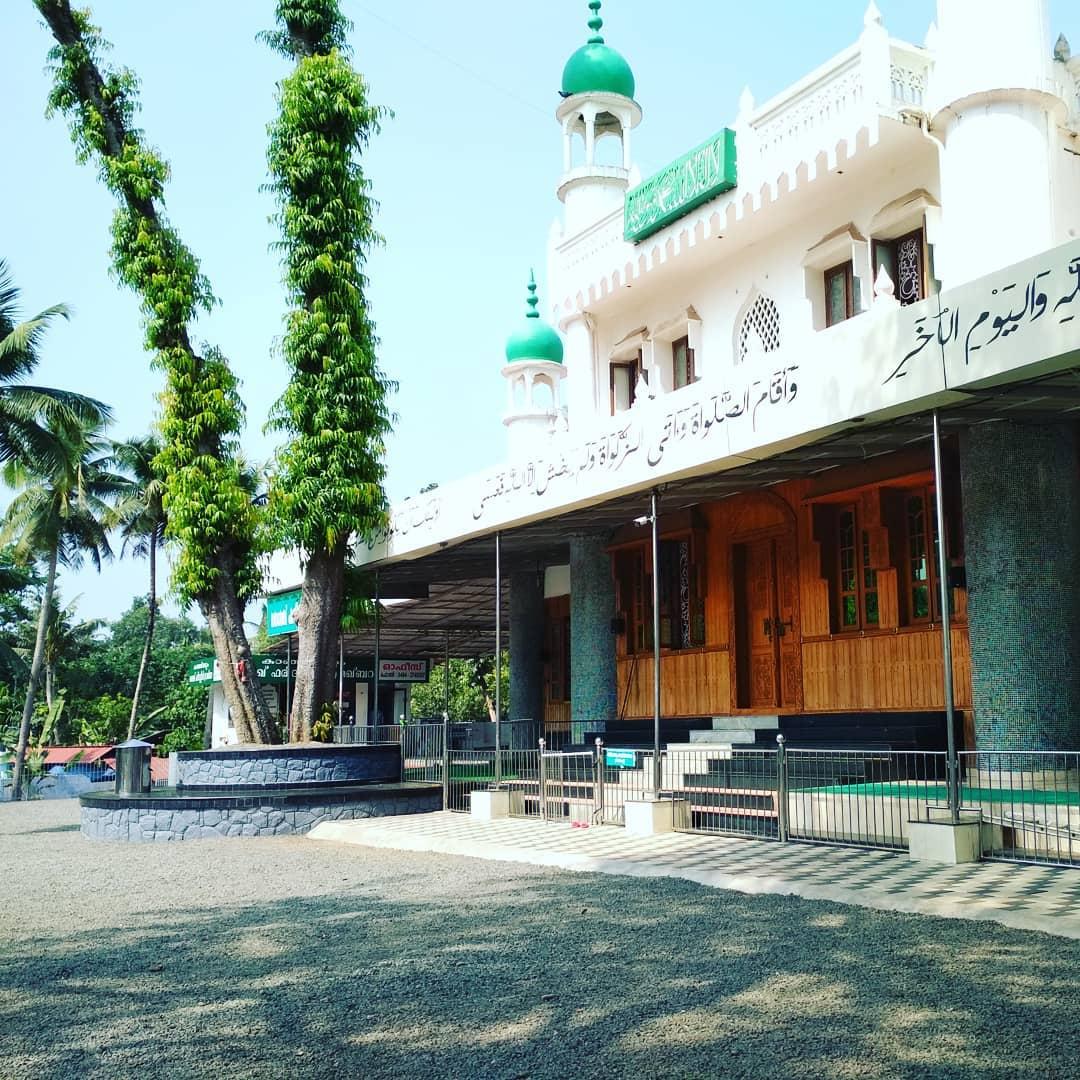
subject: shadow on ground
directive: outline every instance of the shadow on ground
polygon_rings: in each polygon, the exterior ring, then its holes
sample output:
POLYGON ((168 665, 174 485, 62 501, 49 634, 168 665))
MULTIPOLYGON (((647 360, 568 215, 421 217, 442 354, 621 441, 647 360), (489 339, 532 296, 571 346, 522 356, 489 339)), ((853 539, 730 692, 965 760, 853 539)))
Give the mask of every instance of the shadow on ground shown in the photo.
POLYGON ((607 1077, 712 1076, 859 1077, 1076 1077, 1080 1027, 1076 1004, 1080 944, 984 924, 888 914, 779 897, 743 897, 678 881, 612 878, 400 853, 379 853, 302 841, 208 842, 132 853, 125 845, 93 845, 73 836, 73 857, 131 864, 140 874, 157 864, 163 877, 132 886, 146 892, 123 918, 88 926, 57 924, 45 933, 0 942, 0 1075, 27 1077, 607 1077), (156 907, 155 889, 170 893, 198 873, 218 885, 188 907, 156 907), (234 906, 229 895, 257 891, 260 864, 267 872, 266 890, 292 894, 234 906), (333 894, 305 896, 311 881, 330 870, 337 876, 333 894))

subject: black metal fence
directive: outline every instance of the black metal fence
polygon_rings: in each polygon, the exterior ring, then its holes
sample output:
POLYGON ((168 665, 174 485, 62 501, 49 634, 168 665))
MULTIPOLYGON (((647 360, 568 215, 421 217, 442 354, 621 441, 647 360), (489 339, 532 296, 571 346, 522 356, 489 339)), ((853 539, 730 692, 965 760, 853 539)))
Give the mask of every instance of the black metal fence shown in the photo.
MULTIPOLYGON (((907 849, 910 823, 941 814, 948 804, 947 756, 944 751, 899 751, 886 748, 830 749, 788 747, 782 741, 774 748, 741 748, 711 743, 661 751, 661 797, 684 801, 683 827, 686 831, 780 841, 801 841, 895 850, 907 849)), ((468 813, 472 792, 498 786, 509 793, 510 816, 582 824, 624 824, 626 802, 650 795, 654 775, 652 750, 606 746, 598 739, 592 748, 553 749, 544 738, 533 747, 521 746, 521 731, 501 740, 504 748, 463 746, 454 725, 432 723, 393 728, 402 747, 404 779, 443 783, 445 808, 468 813)), ((1080 866, 1080 752, 979 751, 959 753, 960 807, 964 817, 980 816, 983 858, 1080 866)))

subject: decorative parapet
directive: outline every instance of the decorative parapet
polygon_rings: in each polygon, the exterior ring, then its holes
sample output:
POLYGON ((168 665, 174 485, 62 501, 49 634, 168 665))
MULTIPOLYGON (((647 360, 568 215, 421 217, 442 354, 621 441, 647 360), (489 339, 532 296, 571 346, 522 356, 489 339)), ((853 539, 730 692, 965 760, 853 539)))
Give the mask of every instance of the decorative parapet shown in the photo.
POLYGON ((877 143, 880 121, 902 119, 902 114, 925 109, 931 56, 925 49, 888 37, 880 27, 872 27, 862 39, 776 97, 738 117, 734 139, 739 161, 739 185, 733 190, 718 193, 676 220, 666 223, 641 243, 629 244, 624 235, 624 211, 622 207, 555 247, 552 268, 553 301, 558 315, 582 309, 695 245, 699 240, 717 235, 817 177, 819 160, 824 154, 827 171, 877 143))

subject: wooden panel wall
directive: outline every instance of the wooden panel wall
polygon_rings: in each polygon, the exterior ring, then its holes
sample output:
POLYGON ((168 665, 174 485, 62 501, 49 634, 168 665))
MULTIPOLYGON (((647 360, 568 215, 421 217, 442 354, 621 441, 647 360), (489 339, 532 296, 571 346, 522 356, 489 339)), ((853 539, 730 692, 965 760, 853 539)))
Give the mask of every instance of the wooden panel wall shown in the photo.
MULTIPOLYGON (((726 714, 730 707, 729 658, 726 648, 674 653, 661 656, 661 712, 664 717, 692 717, 726 714)), ((636 663, 631 659, 621 657, 617 663, 618 708, 620 716, 627 718, 645 718, 653 716, 653 659, 651 655, 638 656, 636 663), (630 680, 629 695, 626 687, 630 680)))
MULTIPOLYGON (((798 545, 799 634, 802 644, 802 712, 821 712, 943 709, 941 629, 899 627, 897 571, 889 567, 891 538, 885 526, 878 479, 897 475, 878 462, 875 475, 852 472, 851 501, 856 501, 871 536, 872 561, 878 564, 879 609, 885 633, 831 635, 828 582, 823 575, 820 543, 815 539, 813 505, 807 497, 822 495, 810 480, 779 484, 766 492, 740 495, 697 508, 707 542, 705 613, 706 648, 662 656, 662 713, 673 718, 736 713, 733 679, 734 591, 731 560, 732 544, 793 531, 798 545)), ((652 715, 652 655, 639 655, 636 660, 621 654, 617 660, 618 715, 641 719, 652 715)), ((956 705, 971 719, 971 673, 967 626, 962 620, 952 629, 956 705)), ((547 701, 544 714, 549 723, 568 723, 569 704, 547 701)), ((843 492, 841 470, 832 470, 830 491, 843 492)), ((963 620, 966 596, 958 589, 956 615, 963 620)))
MULTIPOLYGON (((831 639, 803 642, 804 702, 807 711, 944 709, 942 636, 939 628, 863 636, 838 636, 831 639)), ((952 630, 956 707, 967 710, 971 708, 970 653, 966 626, 952 630)))

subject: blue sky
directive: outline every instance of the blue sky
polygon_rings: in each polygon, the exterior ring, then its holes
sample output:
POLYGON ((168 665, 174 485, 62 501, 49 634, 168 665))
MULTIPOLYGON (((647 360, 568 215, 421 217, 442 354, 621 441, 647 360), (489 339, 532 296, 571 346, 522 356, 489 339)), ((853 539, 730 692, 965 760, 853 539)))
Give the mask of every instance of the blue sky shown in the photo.
MULTIPOLYGON (((389 492, 395 499, 485 465, 499 457, 504 446, 502 347, 522 312, 529 267, 544 270, 547 230, 560 209, 555 193, 562 148, 554 114, 562 65, 587 36, 585 0, 519 5, 487 0, 342 1, 353 23, 354 60, 370 83, 372 99, 395 110, 365 158, 387 244, 370 258, 370 302, 380 335, 383 370, 401 384, 392 404, 399 416, 389 452, 389 492)), ((273 451, 262 424, 286 377, 274 348, 284 313, 270 197, 259 189, 265 180, 266 126, 274 114, 274 90, 287 65, 254 37, 273 23, 273 0, 95 0, 92 14, 114 46, 113 59, 134 68, 141 81, 142 127, 172 164, 167 212, 197 256, 223 304, 199 326, 199 337, 222 347, 242 381, 248 412, 245 451, 259 462, 273 451)), ((45 120, 47 34, 29 0, 7 0, 0 15, 4 60, 0 71, 8 165, 0 173, 0 253, 10 264, 28 313, 61 300, 74 307, 74 319, 50 331, 38 380, 100 396, 115 407, 117 438, 142 433, 152 424, 161 377, 148 368, 135 297, 119 291, 109 271, 108 231, 113 205, 91 168, 77 165, 63 120, 45 120)), ((743 85, 761 102, 857 39, 862 27, 864 0, 777 0, 753 5, 714 0, 607 0, 604 36, 631 61, 645 118, 634 139, 635 160, 645 176, 733 119, 743 85)), ((98 575, 88 569, 61 582, 65 597, 80 594, 83 616, 114 618, 145 588, 145 564, 122 562, 98 575)), ((934 12, 934 0, 877 0, 892 35, 920 44, 934 12)), ((1051 0, 1053 34, 1063 29, 1080 48, 1080 15, 1070 0, 1051 0)))

